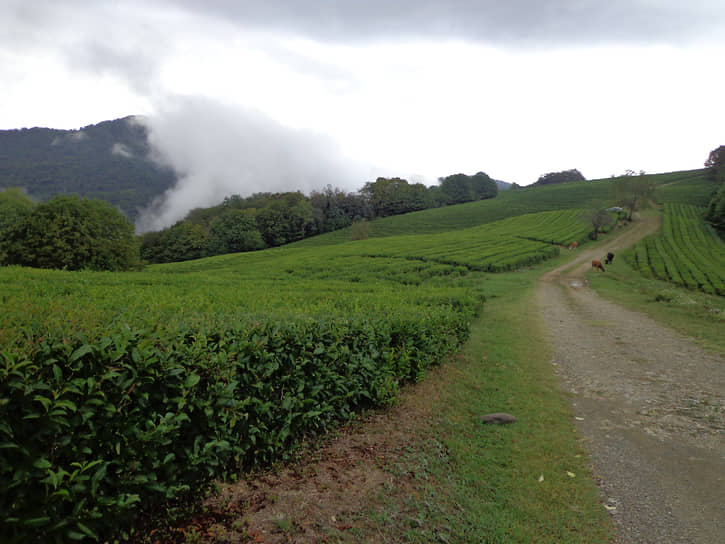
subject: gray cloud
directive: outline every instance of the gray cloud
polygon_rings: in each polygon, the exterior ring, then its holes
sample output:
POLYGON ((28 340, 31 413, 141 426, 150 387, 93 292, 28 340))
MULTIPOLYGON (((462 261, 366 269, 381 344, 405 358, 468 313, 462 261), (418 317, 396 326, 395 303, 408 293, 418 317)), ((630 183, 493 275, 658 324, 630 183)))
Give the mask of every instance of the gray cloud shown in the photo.
POLYGON ((323 189, 328 183, 351 191, 361 185, 363 167, 345 160, 336 145, 325 136, 308 131, 293 130, 283 126, 259 112, 221 105, 205 98, 178 98, 171 108, 156 116, 148 117, 142 121, 150 128, 150 140, 157 160, 173 167, 179 177, 179 183, 144 211, 136 224, 139 232, 164 228, 183 218, 190 209, 218 204, 226 196, 237 194, 244 196, 257 192, 301 191, 307 193, 314 189, 323 189))
MULTIPOLYGON (((108 51, 114 48, 107 42, 117 42, 124 35, 113 30, 124 24, 118 20, 151 21, 127 29, 125 35, 131 39, 143 31, 161 38, 167 30, 160 21, 189 14, 189 22, 212 18, 238 28, 299 35, 316 40, 348 43, 373 40, 454 39, 518 48, 664 43, 674 45, 683 45, 705 41, 725 42, 725 13, 719 0, 371 0, 360 1, 320 0, 302 2, 298 0, 163 0, 151 4, 137 0, 67 0, 60 2, 49 0, 5 0, 0 28, 0 42, 19 44, 42 41, 47 43, 65 30, 97 33, 101 39, 96 47, 108 51)), ((125 65, 127 60, 117 52, 114 60, 125 65)))
POLYGON ((153 94, 156 80, 161 64, 144 46, 127 43, 105 43, 99 40, 89 39, 88 41, 76 43, 69 47, 66 58, 70 66, 74 69, 101 75, 111 74, 121 76, 134 90, 142 95, 148 95, 153 94))
POLYGON ((192 0, 169 0, 172 4, 205 14, 212 14, 236 24, 299 34, 315 39, 342 42, 376 39, 444 38, 528 48, 547 46, 656 43, 683 44, 708 39, 722 41, 725 21, 721 3, 715 0, 570 0, 378 0, 355 1, 321 0, 315 2, 300 2, 296 0, 211 0, 202 4, 192 0))

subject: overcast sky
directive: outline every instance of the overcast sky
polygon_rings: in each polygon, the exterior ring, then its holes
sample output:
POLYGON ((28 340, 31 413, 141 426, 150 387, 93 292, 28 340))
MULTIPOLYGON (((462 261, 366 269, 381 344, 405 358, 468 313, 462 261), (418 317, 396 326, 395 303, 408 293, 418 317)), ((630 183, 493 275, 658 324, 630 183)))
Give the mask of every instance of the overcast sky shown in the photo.
POLYGON ((710 150, 725 143, 724 73, 721 69, 725 51, 725 7, 721 0, 204 0, 186 0, 0 0, 0 129, 40 126, 72 129, 133 114, 146 116, 158 154, 177 169, 183 181, 157 206, 157 226, 179 219, 188 207, 214 204, 227 194, 300 189, 306 193, 329 183, 350 191, 379 176, 398 176, 432 185, 439 176, 484 171, 494 178, 526 185, 548 172, 577 168, 590 180, 640 169, 653 173, 701 167, 710 150))

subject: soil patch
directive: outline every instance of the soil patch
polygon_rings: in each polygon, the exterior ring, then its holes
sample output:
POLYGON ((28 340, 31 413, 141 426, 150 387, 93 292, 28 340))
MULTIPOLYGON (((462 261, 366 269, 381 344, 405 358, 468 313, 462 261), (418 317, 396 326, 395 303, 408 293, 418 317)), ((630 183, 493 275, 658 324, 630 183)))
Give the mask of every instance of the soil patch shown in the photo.
POLYGON ((430 409, 437 397, 437 388, 444 376, 441 367, 429 370, 426 381, 407 387, 403 392, 398 403, 389 409, 370 412, 317 444, 309 444, 302 448, 298 459, 277 468, 251 475, 236 483, 217 483, 216 492, 204 501, 203 512, 180 524, 158 542, 171 542, 175 535, 178 542, 188 542, 188 535, 193 534, 196 542, 254 543, 315 543, 356 541, 355 529, 369 529, 368 514, 380 504, 381 492, 389 498, 394 494, 405 498, 415 493, 410 475, 389 471, 388 467, 404 454, 408 446, 419 442, 423 433, 430 425, 430 409))

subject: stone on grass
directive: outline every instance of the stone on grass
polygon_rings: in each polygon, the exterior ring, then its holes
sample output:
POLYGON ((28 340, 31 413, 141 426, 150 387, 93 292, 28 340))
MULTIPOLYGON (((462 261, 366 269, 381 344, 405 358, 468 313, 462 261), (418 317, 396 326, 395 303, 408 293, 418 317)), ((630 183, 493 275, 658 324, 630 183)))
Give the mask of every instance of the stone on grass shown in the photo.
POLYGON ((492 413, 479 416, 480 421, 485 424, 488 423, 498 424, 500 425, 513 423, 517 420, 514 416, 506 413, 492 413))

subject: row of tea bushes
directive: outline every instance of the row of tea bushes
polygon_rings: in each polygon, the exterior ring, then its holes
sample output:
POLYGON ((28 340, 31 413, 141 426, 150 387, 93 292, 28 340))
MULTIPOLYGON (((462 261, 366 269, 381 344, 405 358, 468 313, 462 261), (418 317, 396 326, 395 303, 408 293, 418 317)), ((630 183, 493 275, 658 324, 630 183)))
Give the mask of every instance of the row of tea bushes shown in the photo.
POLYGON ((639 242, 624 256, 629 264, 646 275, 677 284, 687 288, 699 290, 709 293, 725 296, 725 243, 710 226, 705 223, 702 217, 702 209, 689 204, 666 203, 662 233, 645 239, 639 242))
POLYGON ((278 315, 253 318, 246 316, 234 323, 201 316, 194 326, 171 325, 135 330, 119 327, 92 340, 83 335, 59 336, 50 331, 3 350, 0 355, 0 510, 4 519, 0 533, 1 542, 56 542, 107 537, 126 527, 136 510, 187 494, 213 477, 284 456, 304 434, 318 433, 362 408, 384 404, 393 399, 401 382, 419 379, 426 368, 457 347, 467 337, 469 313, 440 305, 427 311, 399 309, 379 316, 358 314, 348 318, 286 319, 278 315))

